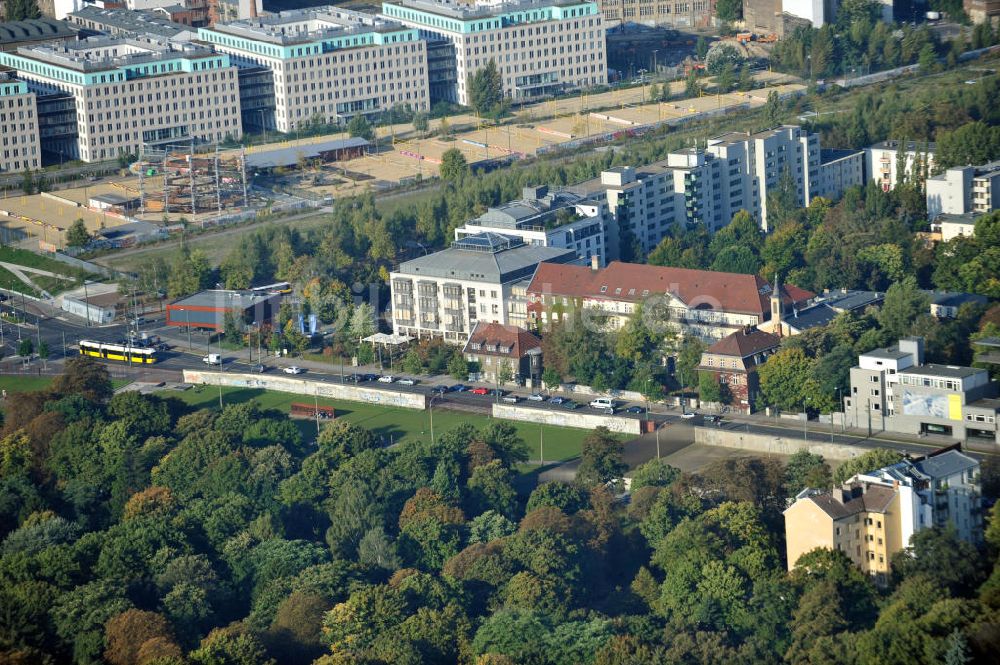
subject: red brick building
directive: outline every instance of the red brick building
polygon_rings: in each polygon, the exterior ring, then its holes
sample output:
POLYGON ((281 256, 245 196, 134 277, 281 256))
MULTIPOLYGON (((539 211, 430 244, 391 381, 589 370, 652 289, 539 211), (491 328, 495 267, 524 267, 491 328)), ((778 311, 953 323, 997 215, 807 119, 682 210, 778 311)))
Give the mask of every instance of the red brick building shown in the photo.
POLYGON ((732 396, 730 407, 738 412, 749 413, 753 412, 755 400, 759 389, 757 367, 765 362, 769 356, 776 352, 780 343, 780 337, 754 328, 747 327, 720 340, 711 346, 703 354, 698 370, 712 373, 718 381, 732 396))

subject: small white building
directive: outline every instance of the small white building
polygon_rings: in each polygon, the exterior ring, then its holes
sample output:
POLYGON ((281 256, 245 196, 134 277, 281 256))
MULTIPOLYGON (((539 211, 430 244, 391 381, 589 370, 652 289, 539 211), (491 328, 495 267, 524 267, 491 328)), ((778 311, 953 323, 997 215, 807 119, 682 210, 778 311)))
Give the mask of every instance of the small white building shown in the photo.
POLYGON ((894 140, 887 140, 875 144, 865 149, 867 178, 875 181, 885 192, 893 189, 901 179, 901 174, 897 173, 899 162, 898 154, 901 149, 905 154, 905 173, 907 177, 922 177, 933 170, 934 158, 936 147, 934 143, 907 141, 902 146, 900 141, 894 140), (920 160, 920 173, 914 174, 914 165, 920 160))
MULTIPOLYGON (((116 307, 112 304, 107 304, 110 298, 97 296, 92 299, 81 299, 65 295, 62 298, 61 307, 63 311, 87 320, 91 323, 98 325, 105 325, 110 324, 114 321, 116 314, 116 307)), ((117 299, 117 294, 113 297, 117 299)))
POLYGON ((932 221, 942 214, 962 215, 968 213, 981 215, 1000 208, 1000 160, 982 165, 949 168, 943 173, 927 178, 926 183, 926 199, 928 216, 932 221))
POLYGON ((958 237, 973 237, 975 232, 975 222, 979 215, 973 213, 957 214, 941 213, 934 220, 934 226, 941 232, 941 239, 944 243, 958 237))

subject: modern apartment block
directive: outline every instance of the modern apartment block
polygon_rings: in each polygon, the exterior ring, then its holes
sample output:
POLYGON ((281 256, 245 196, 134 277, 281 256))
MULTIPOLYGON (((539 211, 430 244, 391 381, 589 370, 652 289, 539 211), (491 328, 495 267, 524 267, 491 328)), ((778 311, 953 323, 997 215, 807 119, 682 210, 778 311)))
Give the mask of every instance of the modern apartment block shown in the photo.
POLYGON ((956 446, 934 452, 929 455, 856 475, 843 486, 830 490, 807 488, 798 494, 794 503, 784 511, 788 568, 793 570, 802 555, 818 548, 842 551, 863 571, 873 576, 877 583, 884 584, 891 569, 891 556, 909 546, 913 535, 924 528, 953 526, 959 538, 977 544, 982 540, 982 517, 979 461, 962 453, 956 446))
POLYGON ((634 243, 634 253, 648 254, 675 226, 701 224, 712 233, 727 225, 738 211, 747 209, 767 231, 767 197, 779 187, 786 175, 794 188, 796 201, 804 207, 817 195, 838 196, 846 187, 863 182, 857 156, 852 156, 849 168, 839 158, 828 161, 829 175, 821 161, 818 136, 806 132, 797 126, 787 125, 754 134, 731 133, 708 140, 705 149, 690 148, 669 154, 666 159, 638 168, 616 167, 604 172, 597 178, 571 186, 569 190, 584 196, 605 198, 620 233, 618 257, 627 255, 626 243, 634 243))
POLYGON ((86 162, 114 159, 122 154, 137 154, 143 145, 176 142, 217 142, 242 136, 237 73, 228 56, 194 44, 179 45, 151 38, 101 38, 55 44, 24 47, 13 53, 0 53, 0 64, 13 68, 38 96, 39 133, 43 149, 86 162))
POLYGON ((344 122, 356 115, 374 115, 398 106, 422 110, 429 109, 426 43, 415 30, 394 21, 331 6, 322 8, 289 11, 200 29, 199 38, 211 44, 219 51, 230 55, 243 72, 255 78, 253 82, 241 80, 248 124, 262 124, 263 128, 289 132, 313 120, 334 124, 344 122), (258 79, 270 72, 271 88, 258 79), (267 92, 273 97, 273 106, 267 104, 267 92))
POLYGON ((927 178, 925 185, 928 218, 933 220, 942 214, 962 215, 967 214, 981 215, 1000 208, 1000 160, 983 165, 948 168, 944 173, 927 178))
POLYGON ((865 183, 864 175, 865 151, 861 150, 827 149, 820 149, 820 180, 813 195, 832 200, 838 200, 848 188, 855 186, 861 186, 865 183))
POLYGON ((464 344, 478 323, 496 323, 523 326, 527 317, 525 293, 527 285, 539 264, 546 262, 563 263, 577 260, 576 252, 566 248, 533 246, 515 237, 486 232, 457 240, 447 249, 402 263, 390 276, 393 329, 395 333, 420 338, 439 337, 450 343, 464 344))
POLYGON ((17 80, 10 72, 0 71, 0 145, 0 172, 30 170, 39 169, 41 155, 35 94, 29 91, 25 82, 17 80))
POLYGON ((606 202, 599 199, 587 199, 563 190, 550 191, 546 186, 524 188, 521 199, 488 209, 485 213, 455 230, 455 240, 486 232, 491 232, 520 238, 525 244, 534 246, 568 248, 576 252, 578 258, 589 263, 594 256, 603 267, 609 258, 607 237, 615 237, 617 232, 608 233, 611 222, 606 202))
POLYGON ((791 285, 781 285, 775 299, 773 287, 759 276, 627 263, 612 261, 607 267, 545 264, 539 265, 527 289, 529 327, 544 330, 561 321, 572 319, 573 312, 591 317, 607 330, 619 330, 640 310, 648 326, 673 329, 685 336, 692 336, 711 343, 749 326, 754 327, 770 319, 774 300, 783 308, 802 307, 814 297, 813 293, 791 285))
POLYGON ((904 146, 899 140, 886 140, 875 144, 865 149, 866 155, 866 178, 873 180, 885 191, 893 190, 902 177, 921 179, 933 170, 936 145, 932 143, 921 143, 914 141, 906 141, 904 146), (898 173, 900 166, 903 167, 904 174, 898 173), (904 153, 903 157, 898 156, 900 151, 904 153))
POLYGON ((660 0, 656 1, 644 0, 597 0, 608 25, 612 27, 626 23, 637 23, 650 26, 668 26, 676 28, 705 28, 714 26, 714 3, 709 0, 660 0))
POLYGON ((493 59, 500 73, 505 97, 520 102, 558 93, 607 84, 607 73, 604 20, 597 3, 586 0, 479 0, 467 3, 454 0, 385 0, 382 5, 384 15, 418 30, 427 38, 448 39, 455 47, 456 76, 454 89, 448 93, 447 101, 469 105, 468 79, 493 59))
POLYGON ((923 435, 940 435, 955 440, 976 439, 1000 444, 997 422, 1000 406, 996 384, 991 381, 987 370, 977 368, 924 363, 924 338, 914 337, 901 339, 896 346, 872 351, 859 356, 858 365, 851 369, 849 393, 844 397, 845 420, 848 427, 923 435))

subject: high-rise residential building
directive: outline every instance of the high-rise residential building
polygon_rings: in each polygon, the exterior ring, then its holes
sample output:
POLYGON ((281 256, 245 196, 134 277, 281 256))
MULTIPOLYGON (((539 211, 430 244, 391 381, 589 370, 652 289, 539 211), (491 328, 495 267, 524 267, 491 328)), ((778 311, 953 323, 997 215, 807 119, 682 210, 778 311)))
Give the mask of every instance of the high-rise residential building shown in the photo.
POLYGON ((788 569, 793 569, 804 554, 818 548, 842 551, 863 571, 873 576, 878 584, 886 583, 893 555, 908 547, 914 534, 925 528, 953 526, 959 539, 976 544, 982 541, 982 518, 979 462, 953 446, 927 455, 856 475, 843 486, 831 490, 808 488, 798 494, 793 504, 784 511, 788 569))
POLYGON ((456 77, 453 90, 448 92, 447 101, 468 105, 470 101, 467 85, 470 77, 493 60, 500 72, 504 96, 514 101, 527 101, 554 94, 607 84, 607 73, 604 20, 597 3, 586 0, 479 0, 467 3, 454 0, 385 0, 382 5, 384 15, 416 29, 427 38, 448 39, 455 47, 456 77))
POLYGON ((525 244, 537 246, 567 248, 575 251, 578 258, 589 263, 594 256, 603 267, 609 259, 606 239, 611 221, 606 202, 601 198, 588 199, 564 190, 549 191, 548 186, 524 187, 521 199, 490 208, 483 214, 455 230, 455 241, 470 235, 491 232, 520 238, 525 244))
POLYGON ((859 356, 858 365, 851 369, 849 391, 844 397, 843 409, 847 426, 875 431, 880 430, 918 435, 944 436, 951 440, 974 439, 1000 443, 997 421, 1000 410, 996 384, 990 381, 988 370, 978 368, 924 363, 924 338, 901 338, 896 346, 874 350, 859 356))
POLYGON ((714 27, 715 3, 711 0, 597 0, 609 28, 628 23, 635 23, 652 26, 668 26, 676 28, 701 28, 714 27))
POLYGON ((956 167, 949 168, 943 173, 927 178, 925 185, 928 219, 935 220, 940 214, 962 215, 969 214, 980 215, 1000 209, 1000 161, 995 161, 984 165, 956 167))
POLYGON ((425 110, 429 108, 427 57, 426 43, 415 30, 396 21, 333 7, 291 11, 199 29, 199 38, 213 45, 220 52, 229 54, 241 72, 241 85, 247 126, 290 132, 313 120, 333 124, 345 122, 356 115, 373 116, 395 107, 425 110))
POLYGON ((839 199, 848 188, 855 186, 862 186, 865 182, 864 175, 865 152, 861 150, 829 149, 820 149, 820 174, 819 183, 812 195, 834 200, 839 199))
POLYGON ((226 54, 215 53, 209 48, 192 44, 179 45, 152 38, 94 38, 79 41, 23 47, 12 53, 0 53, 0 64, 16 70, 18 74, 38 96, 39 133, 43 148, 65 157, 90 162, 117 158, 123 154, 136 154, 146 144, 217 142, 242 136, 237 72, 226 54))
POLYGON ((866 177, 874 181, 885 191, 891 191, 902 178, 913 178, 922 179, 933 170, 936 147, 934 143, 911 141, 886 140, 874 144, 866 149, 866 177))
POLYGON ((0 72, 0 145, 0 171, 19 171, 39 169, 41 162, 38 124, 35 94, 29 91, 25 82, 17 80, 10 72, 0 72))
POLYGON ((439 337, 450 343, 464 344, 478 323, 498 323, 524 327, 527 315, 526 289, 537 267, 544 262, 563 263, 577 261, 576 252, 570 249, 529 245, 519 238, 488 232, 457 239, 448 249, 404 262, 390 274, 392 320, 394 333, 421 338, 439 337))

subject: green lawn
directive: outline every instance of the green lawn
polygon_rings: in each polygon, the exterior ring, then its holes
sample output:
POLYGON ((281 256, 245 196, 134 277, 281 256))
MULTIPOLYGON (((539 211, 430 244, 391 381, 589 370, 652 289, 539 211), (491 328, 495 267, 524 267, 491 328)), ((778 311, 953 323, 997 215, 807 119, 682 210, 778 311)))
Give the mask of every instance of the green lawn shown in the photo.
MULTIPOLYGON (((26 392, 47 389, 55 378, 51 376, 7 375, 0 375, 0 389, 6 390, 10 393, 19 392, 26 392)), ((130 380, 120 379, 112 379, 111 382, 114 389, 117 389, 131 382, 130 380)))
MULTIPOLYGON (((0 246, 0 262, 4 262, 48 271, 68 277, 73 279, 67 280, 50 277, 28 272, 27 276, 40 287, 52 293, 57 293, 76 286, 84 279, 98 277, 81 269, 33 252, 7 246, 0 246)), ((31 289, 25 284, 5 270, 0 275, 0 280, 15 280, 17 289, 30 293, 31 289)), ((7 287, 7 282, 0 285, 7 287)))
MULTIPOLYGON (((337 418, 343 417, 372 431, 387 441, 404 443, 430 437, 430 412, 410 409, 389 408, 361 403, 331 400, 320 398, 319 405, 335 407, 337 418)), ((589 430, 540 425, 533 423, 511 421, 528 445, 530 459, 539 459, 540 434, 543 438, 546 461, 570 459, 579 455, 582 442, 589 430)), ((262 408, 273 408, 288 413, 292 402, 312 403, 310 397, 281 392, 236 388, 223 388, 223 401, 230 403, 255 399, 262 408)), ((480 427, 489 421, 490 417, 438 408, 433 411, 435 436, 466 421, 480 427)), ((218 405, 219 389, 208 386, 197 386, 187 391, 163 393, 168 396, 175 396, 193 407, 214 407, 218 405)), ((312 420, 297 420, 305 436, 315 436, 315 426, 312 420)))

